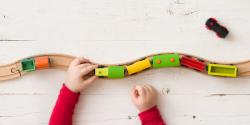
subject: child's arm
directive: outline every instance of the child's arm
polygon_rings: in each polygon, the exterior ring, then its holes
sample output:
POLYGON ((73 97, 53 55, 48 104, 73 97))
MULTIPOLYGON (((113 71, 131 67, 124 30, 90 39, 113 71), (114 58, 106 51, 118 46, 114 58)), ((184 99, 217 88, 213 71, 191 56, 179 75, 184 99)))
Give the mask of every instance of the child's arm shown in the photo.
POLYGON ((67 77, 65 83, 62 87, 56 103, 50 118, 49 125, 72 125, 72 118, 74 111, 75 106, 77 103, 79 98, 80 92, 80 91, 84 90, 87 86, 94 82, 97 77, 95 76, 91 76, 93 77, 86 78, 86 75, 97 67, 96 65, 92 65, 89 61, 83 58, 76 58, 70 65, 67 73, 67 77))
POLYGON ((142 125, 165 125, 165 124, 156 105, 157 99, 157 94, 153 87, 152 87, 148 85, 144 85, 140 86, 138 85, 134 87, 131 93, 131 96, 134 103, 139 111, 140 111, 139 116, 142 123, 142 125))
POLYGON ((68 89, 64 84, 62 87, 56 103, 54 107, 53 111, 50 118, 49 125, 71 125, 72 123, 72 116, 74 112, 75 105, 77 104, 78 100, 80 94, 79 93, 75 93, 68 89))

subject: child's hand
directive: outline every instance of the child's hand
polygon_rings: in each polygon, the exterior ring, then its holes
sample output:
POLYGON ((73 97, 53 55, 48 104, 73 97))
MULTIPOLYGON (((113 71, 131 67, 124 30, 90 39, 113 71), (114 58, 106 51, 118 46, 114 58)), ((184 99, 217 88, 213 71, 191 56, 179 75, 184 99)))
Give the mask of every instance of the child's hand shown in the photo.
POLYGON ((96 68, 99 66, 95 65, 94 65, 90 63, 87 59, 81 58, 75 58, 71 63, 68 69, 67 74, 65 85, 72 91, 75 92, 79 92, 83 90, 89 85, 95 81, 97 77, 95 76, 93 76, 86 78, 87 73, 88 74, 96 68))
POLYGON ((131 95, 133 102, 136 106, 139 111, 142 112, 147 110, 151 108, 156 105, 157 101, 157 94, 155 90, 152 86, 148 85, 136 85, 132 90, 131 95))

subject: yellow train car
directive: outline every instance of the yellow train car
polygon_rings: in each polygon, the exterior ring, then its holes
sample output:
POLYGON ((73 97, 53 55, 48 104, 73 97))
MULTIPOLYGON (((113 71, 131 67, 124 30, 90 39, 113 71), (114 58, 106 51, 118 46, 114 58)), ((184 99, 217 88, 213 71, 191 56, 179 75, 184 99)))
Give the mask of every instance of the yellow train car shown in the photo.
POLYGON ((101 77, 106 76, 107 78, 108 74, 108 68, 96 68, 95 71, 95 75, 101 77))
POLYGON ((130 65, 126 66, 127 71, 129 75, 131 75, 144 70, 151 67, 150 59, 148 58, 145 59, 141 61, 138 61, 130 65))

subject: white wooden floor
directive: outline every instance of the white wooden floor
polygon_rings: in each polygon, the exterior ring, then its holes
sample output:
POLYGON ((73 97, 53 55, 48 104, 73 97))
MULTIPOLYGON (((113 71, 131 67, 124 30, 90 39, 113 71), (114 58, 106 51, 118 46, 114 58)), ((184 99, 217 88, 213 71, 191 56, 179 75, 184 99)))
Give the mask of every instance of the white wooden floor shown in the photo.
MULTIPOLYGON (((250 0, 221 0, 0 0, 0 64, 6 64, 27 56, 45 53, 61 53, 85 57, 99 63, 119 63, 133 60, 146 55, 159 52, 182 52, 199 56, 210 60, 226 62, 236 62, 250 59, 250 37, 249 33, 250 25, 250 0), (217 38, 214 33, 205 29, 204 22, 211 16, 216 18, 229 29, 230 33, 226 40, 217 38)), ((119 80, 99 80, 92 86, 82 93, 74 118, 74 125, 140 125, 136 110, 131 101, 129 94, 133 85, 145 83, 153 85, 159 91, 159 107, 164 118, 169 125, 250 125, 250 77, 232 79, 226 78, 209 77, 183 68, 169 68, 144 72, 137 76, 119 80)), ((0 125, 44 125, 48 124, 49 117, 56 100, 59 90, 65 78, 65 72, 54 70, 37 71, 20 79, 0 83, 0 125)))

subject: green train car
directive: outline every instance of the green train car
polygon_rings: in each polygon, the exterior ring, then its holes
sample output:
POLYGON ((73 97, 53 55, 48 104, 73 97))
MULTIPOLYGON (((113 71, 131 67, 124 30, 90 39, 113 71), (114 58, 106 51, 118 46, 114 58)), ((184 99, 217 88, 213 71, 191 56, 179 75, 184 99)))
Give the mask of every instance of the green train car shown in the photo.
POLYGON ((124 78, 125 71, 124 66, 108 66, 110 67, 100 68, 96 68, 95 71, 95 75, 101 77, 116 78, 124 78))

